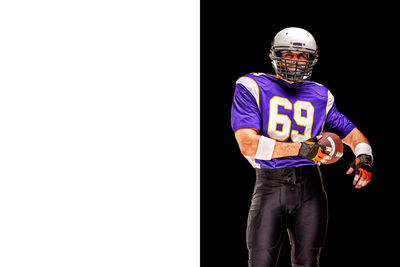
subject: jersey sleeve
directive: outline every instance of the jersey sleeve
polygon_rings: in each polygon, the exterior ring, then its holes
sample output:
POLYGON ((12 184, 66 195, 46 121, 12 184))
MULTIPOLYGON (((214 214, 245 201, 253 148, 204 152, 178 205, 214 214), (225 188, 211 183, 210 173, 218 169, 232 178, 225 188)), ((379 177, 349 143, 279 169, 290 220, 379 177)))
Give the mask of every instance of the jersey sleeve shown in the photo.
POLYGON ((244 85, 237 83, 235 89, 232 106, 231 113, 231 126, 234 131, 238 129, 245 128, 253 128, 257 129, 261 131, 261 117, 257 102, 253 95, 248 91, 244 85))
POLYGON ((324 129, 325 132, 333 132, 337 134, 342 139, 346 137, 355 127, 355 125, 344 115, 339 112, 336 107, 335 103, 332 103, 330 108, 327 114, 324 129))

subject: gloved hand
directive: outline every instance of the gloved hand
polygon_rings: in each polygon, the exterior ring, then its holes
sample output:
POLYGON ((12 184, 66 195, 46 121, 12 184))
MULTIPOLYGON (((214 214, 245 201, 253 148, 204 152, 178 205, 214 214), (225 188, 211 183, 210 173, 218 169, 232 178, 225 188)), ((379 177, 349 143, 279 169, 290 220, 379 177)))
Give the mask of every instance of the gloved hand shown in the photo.
POLYGON ((319 135, 311 138, 303 142, 301 142, 301 146, 299 150, 298 156, 312 161, 316 163, 317 163, 324 159, 328 159, 331 157, 327 154, 333 150, 329 147, 324 146, 326 145, 320 145, 316 142, 321 138, 321 135, 319 135))
POLYGON ((350 174, 354 172, 355 169, 355 176, 353 182, 353 184, 357 189, 365 186, 369 183, 371 179, 372 165, 372 158, 370 155, 364 154, 360 154, 362 155, 357 156, 354 161, 350 164, 349 168, 346 174, 350 174))

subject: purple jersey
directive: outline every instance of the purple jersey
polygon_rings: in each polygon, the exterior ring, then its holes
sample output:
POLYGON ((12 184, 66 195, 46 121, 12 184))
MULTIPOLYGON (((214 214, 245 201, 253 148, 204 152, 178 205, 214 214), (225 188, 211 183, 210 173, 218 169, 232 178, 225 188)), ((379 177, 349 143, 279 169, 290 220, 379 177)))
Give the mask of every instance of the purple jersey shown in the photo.
MULTIPOLYGON (((241 77, 236 81, 236 85, 232 107, 231 116, 232 129, 251 128, 258 129, 261 134, 267 137, 282 142, 302 142, 324 131, 333 132, 337 134, 343 139, 355 126, 349 119, 338 111, 335 105, 333 96, 327 88, 317 83, 309 81, 304 81, 297 83, 290 84, 283 80, 272 75, 261 73, 252 73, 241 77)), ((268 160, 262 160, 246 157, 255 168, 274 168, 295 167, 316 164, 311 161, 298 157, 285 157, 268 160)))

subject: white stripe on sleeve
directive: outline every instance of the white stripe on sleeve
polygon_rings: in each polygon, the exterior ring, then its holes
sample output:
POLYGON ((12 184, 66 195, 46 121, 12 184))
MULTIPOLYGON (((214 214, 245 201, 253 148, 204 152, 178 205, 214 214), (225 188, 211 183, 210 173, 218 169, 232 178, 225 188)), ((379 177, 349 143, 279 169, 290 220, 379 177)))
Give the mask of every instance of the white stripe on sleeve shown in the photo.
POLYGON ((334 103, 334 97, 328 89, 328 97, 327 102, 326 113, 327 115, 329 111, 332 107, 334 103))
POLYGON ((246 77, 240 77, 236 82, 236 84, 241 84, 252 94, 256 101, 259 109, 260 111, 259 98, 259 89, 258 85, 252 78, 246 77))

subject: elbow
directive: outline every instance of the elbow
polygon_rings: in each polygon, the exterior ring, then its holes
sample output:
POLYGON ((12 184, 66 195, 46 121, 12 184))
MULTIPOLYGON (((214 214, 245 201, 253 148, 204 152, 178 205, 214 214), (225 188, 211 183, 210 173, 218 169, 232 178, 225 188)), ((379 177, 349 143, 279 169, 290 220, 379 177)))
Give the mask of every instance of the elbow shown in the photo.
POLYGON ((245 145, 240 147, 240 151, 243 156, 254 157, 256 153, 256 151, 251 146, 245 145))
POLYGON ((252 130, 246 129, 241 129, 234 133, 237 140, 241 154, 244 156, 249 157, 253 157, 256 155, 257 149, 258 144, 260 136, 256 134, 256 132, 252 130))

